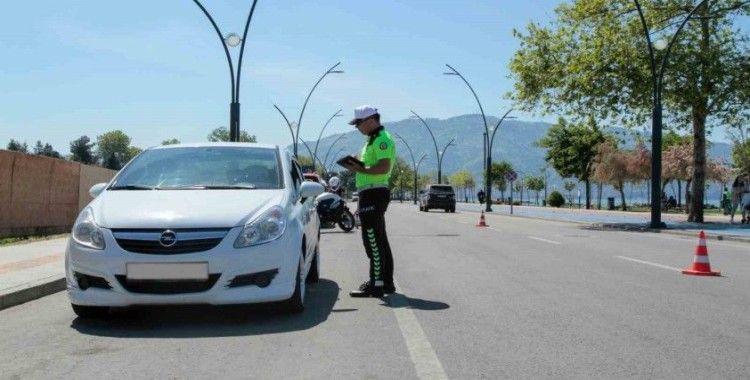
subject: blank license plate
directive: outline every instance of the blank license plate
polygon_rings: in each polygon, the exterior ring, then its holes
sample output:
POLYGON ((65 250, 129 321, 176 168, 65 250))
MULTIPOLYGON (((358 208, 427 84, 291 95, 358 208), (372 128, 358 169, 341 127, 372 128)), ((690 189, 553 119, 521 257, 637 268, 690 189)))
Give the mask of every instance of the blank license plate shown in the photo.
POLYGON ((208 263, 128 263, 126 266, 126 278, 129 280, 208 280, 208 263))

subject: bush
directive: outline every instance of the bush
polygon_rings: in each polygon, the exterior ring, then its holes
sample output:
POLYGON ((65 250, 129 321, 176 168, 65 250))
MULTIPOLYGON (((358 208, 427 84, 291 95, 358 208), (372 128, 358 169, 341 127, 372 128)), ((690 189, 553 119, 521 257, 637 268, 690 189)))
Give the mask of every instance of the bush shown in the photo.
POLYGON ((547 202, 550 206, 558 208, 563 206, 565 204, 565 200, 563 196, 560 192, 556 191, 553 191, 553 192, 549 194, 547 201, 547 202))

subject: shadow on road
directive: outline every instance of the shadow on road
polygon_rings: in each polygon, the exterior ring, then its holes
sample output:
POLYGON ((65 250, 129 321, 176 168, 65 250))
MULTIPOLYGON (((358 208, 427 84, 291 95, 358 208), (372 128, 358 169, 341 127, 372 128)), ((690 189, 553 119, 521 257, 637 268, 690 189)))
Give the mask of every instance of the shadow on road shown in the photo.
POLYGON ((186 306, 156 306, 128 308, 112 312, 107 320, 92 320, 77 318, 72 322, 71 327, 83 334, 89 335, 122 338, 181 338, 245 336, 272 334, 310 329, 324 322, 331 313, 339 294, 339 285, 334 281, 321 279, 319 283, 307 287, 305 310, 302 314, 286 314, 275 312, 273 305, 227 306, 208 306, 204 305, 186 306))
POLYGON ((406 308, 419 310, 432 311, 444 310, 450 308, 449 304, 437 301, 433 301, 416 298, 411 298, 403 294, 395 293, 385 298, 385 303, 380 305, 392 308, 406 308))

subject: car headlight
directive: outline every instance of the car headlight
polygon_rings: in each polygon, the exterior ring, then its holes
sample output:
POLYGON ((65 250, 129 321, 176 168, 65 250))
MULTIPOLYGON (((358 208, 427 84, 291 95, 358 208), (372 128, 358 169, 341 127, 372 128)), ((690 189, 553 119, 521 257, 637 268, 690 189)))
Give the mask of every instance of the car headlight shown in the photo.
POLYGON ((286 226, 286 222, 283 209, 279 206, 275 206, 258 217, 244 227, 234 244, 234 248, 242 248, 267 243, 277 239, 283 235, 286 226))
POLYGON ((104 235, 101 229, 96 223, 91 208, 86 208, 79 215, 73 227, 72 237, 76 243, 91 248, 99 250, 103 250, 105 247, 104 235))

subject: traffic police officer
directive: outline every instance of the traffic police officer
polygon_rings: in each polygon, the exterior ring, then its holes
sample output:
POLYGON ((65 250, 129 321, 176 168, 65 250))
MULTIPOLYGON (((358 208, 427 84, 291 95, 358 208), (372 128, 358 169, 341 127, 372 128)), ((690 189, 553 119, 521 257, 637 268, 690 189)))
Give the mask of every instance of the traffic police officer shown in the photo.
POLYGON ((395 145, 391 136, 380 123, 380 116, 376 107, 369 106, 362 106, 355 109, 355 118, 349 123, 355 126, 367 139, 359 157, 365 166, 353 164, 347 167, 356 173, 356 184, 359 194, 359 213, 364 247, 370 262, 370 279, 361 285, 359 289, 350 292, 351 297, 378 297, 395 292, 395 288, 393 280, 393 257, 386 233, 386 227, 384 215, 390 201, 390 191, 388 187, 391 172, 396 161, 395 145))

